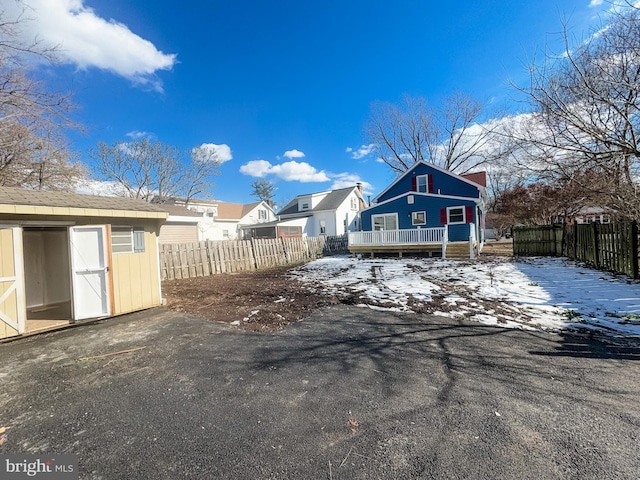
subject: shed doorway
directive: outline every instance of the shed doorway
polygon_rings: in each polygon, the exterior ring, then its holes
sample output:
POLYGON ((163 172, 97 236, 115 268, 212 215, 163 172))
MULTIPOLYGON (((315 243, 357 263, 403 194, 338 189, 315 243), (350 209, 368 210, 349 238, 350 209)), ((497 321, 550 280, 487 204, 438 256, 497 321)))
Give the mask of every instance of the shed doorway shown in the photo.
POLYGON ((23 227, 23 247, 26 307, 27 311, 26 322, 26 334, 69 324, 72 318, 71 301, 71 286, 69 252, 69 236, 67 227, 23 227))

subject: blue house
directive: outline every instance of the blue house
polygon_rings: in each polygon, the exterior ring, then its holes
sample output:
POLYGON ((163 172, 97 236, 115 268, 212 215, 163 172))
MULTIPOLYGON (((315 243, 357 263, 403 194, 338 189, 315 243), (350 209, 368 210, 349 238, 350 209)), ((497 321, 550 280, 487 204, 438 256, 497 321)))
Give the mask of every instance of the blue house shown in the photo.
POLYGON ((427 253, 432 256, 473 258, 482 249, 486 197, 486 177, 484 172, 465 175, 458 175, 427 162, 418 162, 405 172, 374 199, 372 205, 360 212, 361 231, 349 233, 349 251, 356 253, 374 253, 394 252, 401 253, 418 252, 427 253))

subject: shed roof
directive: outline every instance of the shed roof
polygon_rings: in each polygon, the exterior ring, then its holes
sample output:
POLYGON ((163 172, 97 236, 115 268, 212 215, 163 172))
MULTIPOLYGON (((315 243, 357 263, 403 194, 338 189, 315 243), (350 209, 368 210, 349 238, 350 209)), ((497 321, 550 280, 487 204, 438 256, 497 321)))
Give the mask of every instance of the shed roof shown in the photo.
POLYGON ((161 207, 138 199, 122 197, 113 197, 81 194, 65 192, 34 190, 6 187, 0 187, 0 213, 39 215, 52 215, 122 217, 158 218, 164 219, 169 215, 161 207))

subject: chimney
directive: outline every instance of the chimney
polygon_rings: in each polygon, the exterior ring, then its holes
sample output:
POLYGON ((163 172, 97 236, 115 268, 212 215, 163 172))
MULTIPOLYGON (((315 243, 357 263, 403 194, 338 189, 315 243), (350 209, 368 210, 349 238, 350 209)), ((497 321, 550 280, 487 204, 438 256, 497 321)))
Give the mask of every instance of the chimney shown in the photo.
POLYGON ((356 186, 360 194, 360 196, 358 200, 359 204, 359 210, 362 210, 366 208, 366 207, 363 196, 363 184, 360 182, 356 182, 356 186))

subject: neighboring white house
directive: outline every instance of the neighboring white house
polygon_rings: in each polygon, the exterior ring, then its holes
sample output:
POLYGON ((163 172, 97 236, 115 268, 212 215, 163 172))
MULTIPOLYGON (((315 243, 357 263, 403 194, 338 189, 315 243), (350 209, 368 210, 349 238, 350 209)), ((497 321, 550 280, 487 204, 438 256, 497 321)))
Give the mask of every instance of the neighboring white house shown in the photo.
POLYGON ((190 200, 186 208, 193 212, 199 214, 198 230, 199 240, 229 240, 242 239, 242 228, 248 225, 257 225, 274 221, 276 217, 274 211, 266 202, 262 201, 246 204, 239 204, 219 201, 197 200, 190 200))
POLYGON ((364 208, 364 199, 362 193, 362 184, 352 187, 329 191, 300 195, 296 197, 279 212, 277 224, 280 227, 299 227, 303 236, 308 236, 312 237, 324 235, 331 236, 344 234, 349 231, 356 231, 360 229, 358 212, 364 208))

